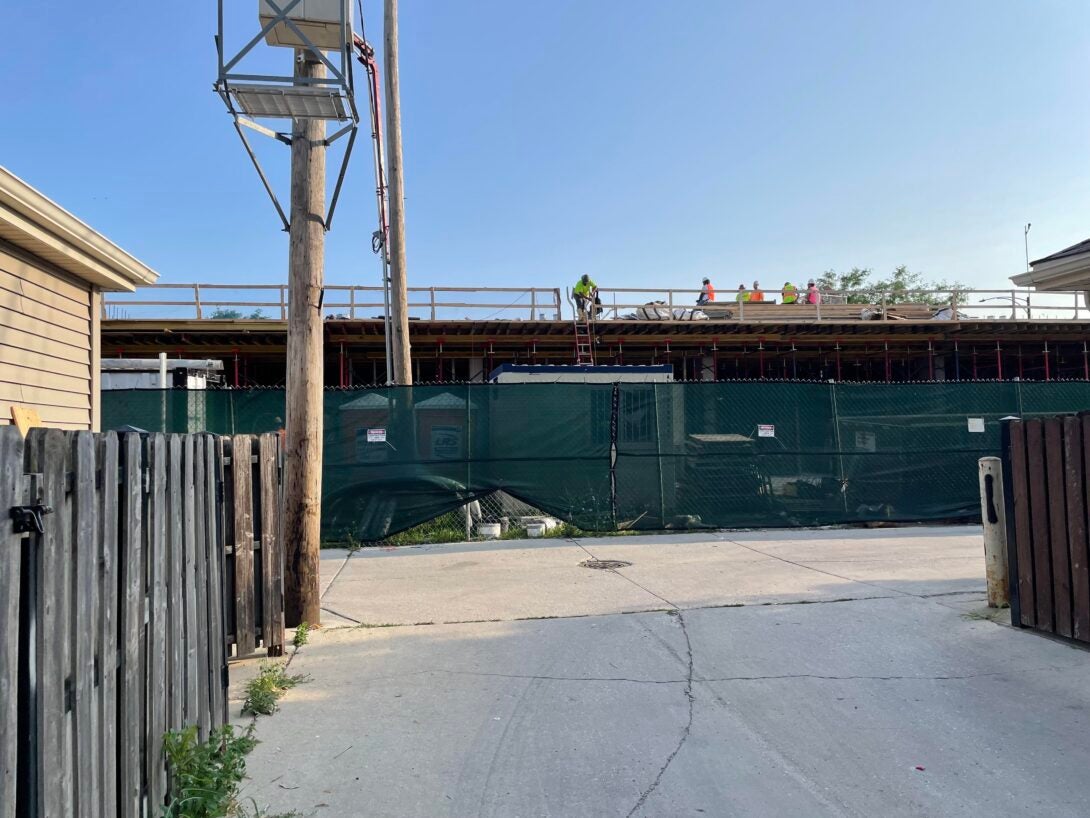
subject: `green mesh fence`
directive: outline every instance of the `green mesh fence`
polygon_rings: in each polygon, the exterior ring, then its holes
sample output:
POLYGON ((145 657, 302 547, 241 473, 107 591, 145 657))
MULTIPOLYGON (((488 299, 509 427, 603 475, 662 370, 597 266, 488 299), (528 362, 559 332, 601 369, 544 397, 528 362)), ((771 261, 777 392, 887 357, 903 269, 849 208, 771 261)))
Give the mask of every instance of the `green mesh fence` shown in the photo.
MULTIPOLYGON (((1081 411, 1090 408, 1090 382, 892 384, 729 382, 724 383, 442 385, 326 392, 323 480, 323 536, 378 541, 498 491, 586 530, 817 525, 881 520, 912 521, 978 518, 977 459, 1000 451, 1000 418, 1081 411)), ((269 390, 103 392, 103 428, 135 427, 149 431, 251 433, 283 428, 284 392, 269 390)))

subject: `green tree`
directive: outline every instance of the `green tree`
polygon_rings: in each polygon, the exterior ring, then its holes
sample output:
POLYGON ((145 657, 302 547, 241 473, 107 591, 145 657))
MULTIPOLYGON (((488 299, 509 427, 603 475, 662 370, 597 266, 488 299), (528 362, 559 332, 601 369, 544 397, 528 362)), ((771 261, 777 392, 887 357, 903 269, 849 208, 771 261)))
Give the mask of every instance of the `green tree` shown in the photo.
POLYGON ((820 289, 825 292, 832 291, 846 293, 847 303, 871 303, 871 287, 869 281, 873 271, 869 268, 862 268, 854 267, 846 272, 839 272, 832 270, 825 271, 816 281, 820 289))
POLYGON ((816 282, 823 291, 845 292, 847 304, 881 304, 884 298, 886 304, 919 303, 937 306, 949 303, 952 295, 956 295, 960 301, 966 286, 958 282, 928 281, 922 273, 910 271, 906 265, 899 265, 887 277, 875 278, 872 269, 854 267, 845 273, 827 269, 816 282))
MULTIPOLYGON (((217 308, 209 315, 213 319, 242 319, 244 316, 240 311, 235 309, 217 308)), ((249 319, 265 319, 266 317, 263 313, 262 309, 258 308, 245 317, 249 319)))

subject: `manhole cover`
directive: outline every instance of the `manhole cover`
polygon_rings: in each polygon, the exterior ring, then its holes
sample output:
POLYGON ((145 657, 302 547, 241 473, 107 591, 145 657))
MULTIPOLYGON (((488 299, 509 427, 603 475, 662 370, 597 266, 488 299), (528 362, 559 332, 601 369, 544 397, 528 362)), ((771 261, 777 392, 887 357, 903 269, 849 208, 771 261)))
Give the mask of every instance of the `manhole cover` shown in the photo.
POLYGON ((631 562, 616 560, 600 560, 592 559, 580 563, 580 566, 588 568, 605 570, 612 569, 616 569, 631 566, 631 562))

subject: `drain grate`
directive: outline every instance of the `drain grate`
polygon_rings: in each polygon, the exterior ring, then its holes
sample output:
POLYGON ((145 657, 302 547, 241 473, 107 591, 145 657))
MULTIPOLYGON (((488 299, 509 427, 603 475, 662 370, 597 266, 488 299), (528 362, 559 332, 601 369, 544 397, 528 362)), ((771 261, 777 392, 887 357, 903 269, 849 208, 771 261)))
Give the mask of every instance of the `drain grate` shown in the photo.
POLYGON ((592 559, 581 562, 579 566, 593 569, 608 570, 621 568, 631 566, 631 562, 616 560, 602 560, 592 559))

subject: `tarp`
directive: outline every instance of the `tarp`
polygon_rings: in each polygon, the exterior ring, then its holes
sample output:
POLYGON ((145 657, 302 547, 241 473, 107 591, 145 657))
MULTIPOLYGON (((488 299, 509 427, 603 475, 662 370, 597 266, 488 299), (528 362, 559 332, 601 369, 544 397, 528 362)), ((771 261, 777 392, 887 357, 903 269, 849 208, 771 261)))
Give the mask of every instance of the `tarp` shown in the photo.
MULTIPOLYGON (((1090 409, 1090 382, 873 383, 753 382, 614 384, 465 384, 326 391, 323 478, 323 536, 374 541, 433 518, 498 489, 587 530, 780 526, 979 518, 976 460, 1000 450, 1000 419, 1006 416, 1028 417, 1090 409)), ((283 427, 284 393, 279 389, 194 392, 135 390, 102 393, 103 429, 133 426, 150 431, 256 433, 283 427)))

